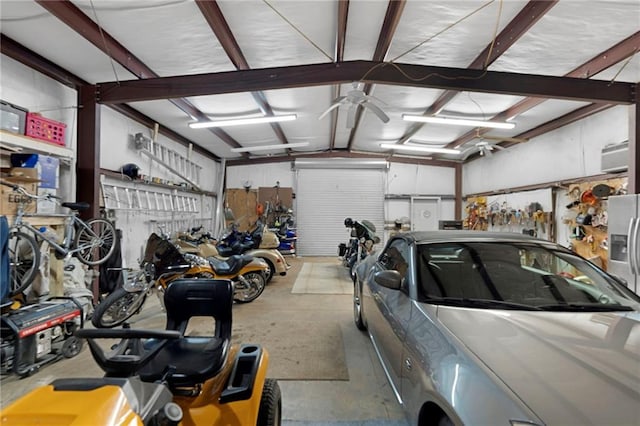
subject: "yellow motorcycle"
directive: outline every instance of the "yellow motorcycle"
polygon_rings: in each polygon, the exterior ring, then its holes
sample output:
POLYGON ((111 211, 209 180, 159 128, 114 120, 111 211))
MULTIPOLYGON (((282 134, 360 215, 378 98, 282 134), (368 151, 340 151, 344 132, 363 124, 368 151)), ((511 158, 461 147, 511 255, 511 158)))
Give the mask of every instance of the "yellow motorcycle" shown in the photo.
POLYGON ((267 350, 256 344, 231 344, 232 326, 233 284, 228 280, 196 279, 177 279, 169 285, 164 294, 167 317, 166 330, 148 330, 127 328, 111 329, 80 329, 75 332, 76 336, 87 339, 93 358, 106 374, 100 378, 61 378, 34 390, 0 411, 2 425, 48 424, 99 425, 239 425, 276 426, 281 424, 281 393, 277 381, 266 377, 269 358, 267 350), (197 335, 187 335, 189 320, 195 317, 213 317, 215 325, 204 335, 199 329, 197 335), (112 347, 113 339, 122 339, 112 347))
POLYGON ((232 281, 234 289, 234 301, 238 303, 248 303, 258 298, 264 290, 269 268, 265 262, 251 256, 232 256, 225 260, 210 258, 206 259, 194 254, 181 252, 171 241, 152 232, 147 242, 144 258, 138 271, 126 271, 128 277, 122 286, 111 293, 96 306, 91 318, 92 325, 99 328, 111 328, 122 324, 142 309, 148 295, 155 290, 162 304, 162 294, 171 282, 179 278, 207 278, 228 279, 232 281))

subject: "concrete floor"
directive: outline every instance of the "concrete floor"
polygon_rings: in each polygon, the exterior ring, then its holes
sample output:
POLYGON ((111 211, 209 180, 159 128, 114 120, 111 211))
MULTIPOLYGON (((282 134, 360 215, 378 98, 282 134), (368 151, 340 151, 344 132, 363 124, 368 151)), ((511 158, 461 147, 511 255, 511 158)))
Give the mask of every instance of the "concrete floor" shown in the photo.
MULTIPOLYGON (((335 280, 348 280, 348 275, 336 258, 298 258, 287 257, 292 267, 286 277, 276 276, 261 296, 252 303, 234 306, 234 324, 256 323, 256 327, 276 318, 298 321, 338 322, 342 333, 345 358, 349 376, 348 380, 335 381, 315 380, 279 380, 283 405, 283 426, 315 425, 320 426, 395 426, 406 425, 401 409, 384 375, 368 337, 357 329, 353 323, 351 294, 327 294, 291 293, 293 286, 304 263, 334 263, 338 271, 337 276, 327 277, 326 286, 316 281, 314 286, 344 288, 344 281, 337 286, 335 280)), ((0 383, 0 401, 3 406, 36 387, 45 384, 58 377, 83 377, 100 376, 102 371, 94 364, 87 347, 73 359, 64 359, 44 367, 35 375, 21 380, 13 376, 3 377, 0 383)), ((143 310, 132 322, 132 326, 148 328, 150 324, 163 324, 163 315, 156 300, 149 299, 143 310)), ((272 364, 286 361, 271 358, 272 364)), ((320 276, 313 280, 324 280, 320 276)))

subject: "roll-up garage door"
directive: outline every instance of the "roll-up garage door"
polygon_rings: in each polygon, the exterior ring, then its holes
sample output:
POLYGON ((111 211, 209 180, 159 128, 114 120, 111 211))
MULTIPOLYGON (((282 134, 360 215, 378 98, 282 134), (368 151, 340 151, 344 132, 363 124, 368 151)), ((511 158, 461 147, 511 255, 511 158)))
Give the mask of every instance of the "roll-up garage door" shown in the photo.
POLYGON ((384 170, 348 169, 299 169, 297 177, 296 202, 298 240, 296 250, 301 256, 337 256, 339 243, 348 242, 350 230, 344 226, 344 219, 348 217, 358 221, 368 220, 376 226, 378 236, 382 237, 384 222, 384 170))

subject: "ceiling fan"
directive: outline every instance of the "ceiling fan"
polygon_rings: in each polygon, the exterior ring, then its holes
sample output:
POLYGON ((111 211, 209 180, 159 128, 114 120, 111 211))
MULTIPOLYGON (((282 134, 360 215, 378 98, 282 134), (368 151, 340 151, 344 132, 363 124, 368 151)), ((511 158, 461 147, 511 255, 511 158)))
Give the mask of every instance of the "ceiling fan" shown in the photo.
POLYGON ((361 82, 352 82, 353 89, 348 91, 346 95, 340 96, 333 100, 331 106, 318 117, 319 120, 323 118, 334 109, 342 105, 349 105, 347 120, 347 128, 351 128, 355 127, 357 108, 361 106, 368 109, 376 115, 379 119, 385 123, 389 122, 389 118, 385 112, 373 102, 376 101, 381 103, 385 103, 373 96, 367 95, 362 88, 361 82))
POLYGON ((507 148, 502 146, 501 147, 500 142, 522 143, 529 141, 525 138, 503 137, 484 135, 477 131, 476 137, 481 140, 462 152, 462 160, 466 160, 469 156, 475 152, 478 152, 480 156, 486 156, 488 157, 492 155, 494 150, 503 150, 507 148))

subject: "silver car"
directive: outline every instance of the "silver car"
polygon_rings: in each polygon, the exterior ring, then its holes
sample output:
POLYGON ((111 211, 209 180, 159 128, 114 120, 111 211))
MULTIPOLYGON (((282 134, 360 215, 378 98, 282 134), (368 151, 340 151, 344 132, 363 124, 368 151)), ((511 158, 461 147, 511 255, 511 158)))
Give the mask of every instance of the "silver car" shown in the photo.
POLYGON ((626 288, 620 280, 559 245, 517 234, 459 231, 436 231, 397 234, 380 250, 367 257, 356 267, 354 281, 354 320, 359 329, 367 330, 387 376, 412 425, 489 425, 493 426, 572 425, 640 425, 640 297, 626 288))

